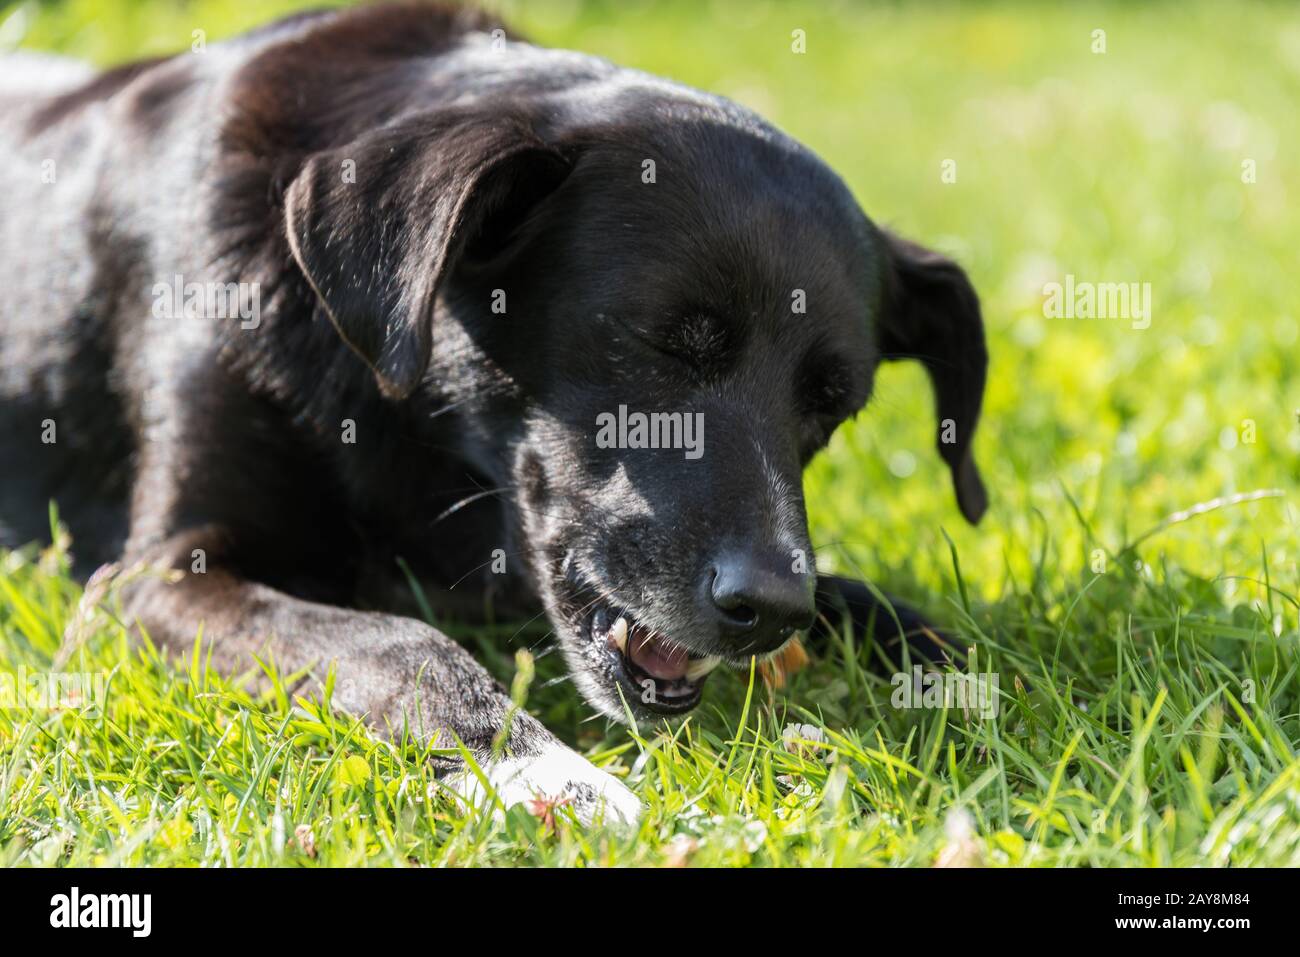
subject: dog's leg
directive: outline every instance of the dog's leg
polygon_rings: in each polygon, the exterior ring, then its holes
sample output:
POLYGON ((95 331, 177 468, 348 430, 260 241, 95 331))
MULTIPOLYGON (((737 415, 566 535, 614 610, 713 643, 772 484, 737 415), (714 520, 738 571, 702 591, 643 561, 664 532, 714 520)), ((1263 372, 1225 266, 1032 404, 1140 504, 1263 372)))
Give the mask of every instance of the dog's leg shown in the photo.
POLYGON ((809 635, 810 644, 815 648, 825 645, 832 634, 838 633, 846 624, 850 624, 858 638, 871 637, 892 666, 898 667, 904 663, 904 649, 919 663, 923 661, 938 662, 961 658, 965 652, 951 638, 912 607, 887 595, 889 607, 882 603, 863 582, 850 579, 823 575, 818 577, 816 594, 817 620, 809 635))
MULTIPOLYGON (((363 717, 379 731, 400 734, 405 725, 426 741, 437 733, 439 746, 454 747, 454 734, 472 751, 506 807, 538 796, 567 797, 579 819, 633 822, 640 812, 639 799, 619 781, 565 746, 528 713, 514 714, 505 752, 493 760, 492 743, 506 722, 512 702, 495 680, 461 647, 434 628, 413 619, 381 613, 357 611, 301 600, 215 567, 197 574, 176 560, 165 564, 184 569, 173 584, 153 576, 128 586, 125 605, 130 620, 139 621, 153 640, 176 650, 189 650, 201 628, 215 668, 232 673, 254 667, 253 655, 271 654, 283 672, 306 670, 318 680, 330 664, 337 665, 333 703, 344 711, 363 717)), ((480 794, 477 777, 449 766, 454 789, 471 798, 480 794)), ((173 556, 190 556, 193 539, 175 539, 162 551, 173 556)))

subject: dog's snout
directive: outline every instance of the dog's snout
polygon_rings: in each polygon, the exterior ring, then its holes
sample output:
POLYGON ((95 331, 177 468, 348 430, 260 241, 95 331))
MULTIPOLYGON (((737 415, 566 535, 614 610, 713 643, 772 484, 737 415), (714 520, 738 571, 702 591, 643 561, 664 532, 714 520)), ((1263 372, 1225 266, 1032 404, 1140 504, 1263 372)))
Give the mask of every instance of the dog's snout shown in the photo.
POLYGON ((744 654, 762 654, 779 648, 793 632, 811 626, 814 615, 813 595, 806 575, 764 563, 754 556, 737 554, 720 559, 712 566, 708 583, 709 598, 723 636, 744 654))

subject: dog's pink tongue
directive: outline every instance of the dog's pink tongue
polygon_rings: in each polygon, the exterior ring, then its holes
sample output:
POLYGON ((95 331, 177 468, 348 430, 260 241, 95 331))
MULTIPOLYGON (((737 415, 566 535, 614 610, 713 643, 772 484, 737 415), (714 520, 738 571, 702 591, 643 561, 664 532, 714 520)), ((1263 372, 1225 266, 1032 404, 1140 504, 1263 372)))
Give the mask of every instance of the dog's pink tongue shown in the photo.
POLYGON ((687 650, 675 646, 671 648, 655 634, 643 635, 631 637, 628 645, 629 657, 642 670, 651 676, 663 680, 677 680, 685 677, 689 661, 687 650))

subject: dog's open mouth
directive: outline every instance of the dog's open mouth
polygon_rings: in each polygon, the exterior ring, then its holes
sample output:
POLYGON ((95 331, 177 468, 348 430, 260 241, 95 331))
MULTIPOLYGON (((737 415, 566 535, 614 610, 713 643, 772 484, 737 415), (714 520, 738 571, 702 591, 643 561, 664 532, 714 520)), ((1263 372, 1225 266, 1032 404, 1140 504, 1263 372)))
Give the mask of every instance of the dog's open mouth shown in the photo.
POLYGON ((600 606, 593 611, 590 618, 591 636, 618 656, 626 693, 634 695, 637 702, 655 712, 667 715, 681 714, 693 708, 700 700, 703 685, 709 674, 722 660, 718 657, 693 655, 666 636, 643 625, 624 610, 610 606, 600 606))

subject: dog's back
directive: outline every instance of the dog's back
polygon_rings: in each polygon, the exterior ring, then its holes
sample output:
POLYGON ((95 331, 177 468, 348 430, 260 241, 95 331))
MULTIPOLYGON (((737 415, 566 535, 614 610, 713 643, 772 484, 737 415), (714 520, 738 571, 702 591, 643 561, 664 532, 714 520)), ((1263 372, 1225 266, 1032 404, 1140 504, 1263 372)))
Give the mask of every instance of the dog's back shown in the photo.
POLYGON ((0 355, 0 536, 0 544, 13 546, 48 537, 47 504, 57 498, 84 541, 85 564, 108 559, 120 545, 125 532, 126 465, 131 457, 127 432, 107 381, 111 358, 88 308, 96 258, 84 220, 94 194, 93 162, 102 140, 85 116, 71 123, 40 124, 41 113, 94 89, 98 78, 90 68, 73 61, 29 53, 8 54, 0 64, 0 226, 0 355))
MULTIPOLYGON (((55 500, 73 533, 78 570, 83 575, 120 555, 127 536, 129 499, 138 450, 156 416, 147 406, 161 383, 173 387, 219 347, 217 330, 151 317, 151 290, 178 274, 206 272, 211 256, 201 243, 214 229, 203 185, 218 149, 225 104, 245 65, 276 46, 262 62, 294 59, 284 52, 338 14, 310 11, 189 54, 130 63, 101 72, 66 58, 20 51, 0 59, 0 435, 0 545, 11 547, 49 538, 48 504, 55 500)), ((433 46, 469 24, 450 12, 428 11, 417 19, 431 35, 405 38, 433 46)))
POLYGON ((39 99, 59 94, 82 84, 94 76, 94 70, 82 62, 64 57, 31 51, 18 51, 0 56, 0 122, 8 123, 39 99))
POLYGON ((533 51, 531 65, 492 56, 495 20, 468 9, 396 6, 301 14, 196 52, 132 63, 99 72, 70 60, 26 53, 4 57, 0 78, 0 388, 0 544, 11 547, 48 538, 47 505, 55 500, 72 531, 80 573, 120 556, 127 537, 129 500, 150 430, 163 420, 155 406, 210 391, 224 332, 210 324, 177 322, 151 315, 151 290, 183 273, 185 281, 245 281, 238 259, 275 227, 258 219, 277 182, 279 158, 322 147, 409 96, 458 98, 504 94, 511 85, 537 90, 540 80, 566 88, 585 72, 613 69, 592 58, 552 51, 533 51), (252 157, 265 171, 265 183, 220 165, 234 153, 252 157), (221 203, 231 204, 250 221, 233 224, 221 203), (459 56, 445 56, 469 33, 478 34, 459 56), (436 61, 442 80, 431 80, 429 66, 436 61))
POLYGON ((0 543, 12 547, 49 538, 48 504, 57 501, 61 518, 72 529, 77 570, 82 576, 120 555, 126 538, 133 467, 146 418, 147 367, 168 375, 157 351, 180 349, 177 335, 151 335, 149 292, 171 252, 183 248, 187 217, 193 217, 195 170, 212 132, 196 102, 210 93, 232 57, 223 51, 219 56, 147 59, 99 72, 74 61, 32 53, 9 54, 0 61, 0 332, 0 543))

